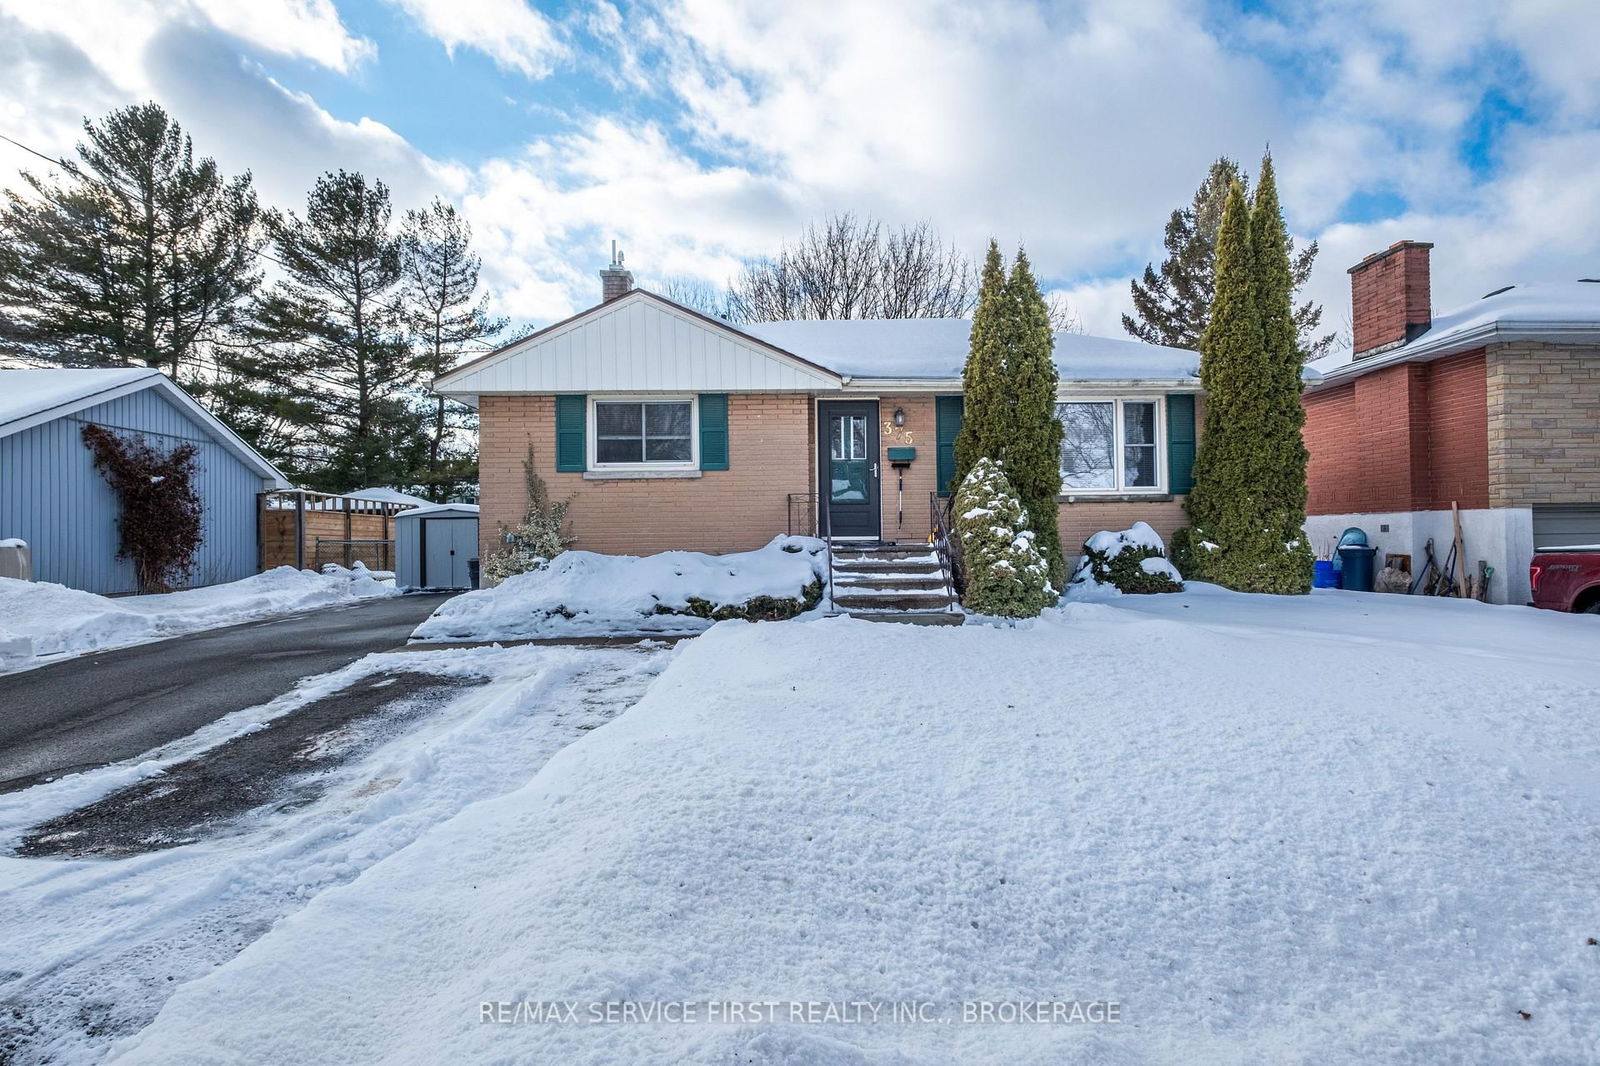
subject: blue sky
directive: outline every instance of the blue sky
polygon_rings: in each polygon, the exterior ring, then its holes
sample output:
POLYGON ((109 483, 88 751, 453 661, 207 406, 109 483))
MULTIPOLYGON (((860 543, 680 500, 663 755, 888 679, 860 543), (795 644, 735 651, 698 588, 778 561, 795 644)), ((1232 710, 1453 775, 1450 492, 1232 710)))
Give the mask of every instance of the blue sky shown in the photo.
MULTIPOLYGON (((996 0, 827 0, 781 5, 720 0, 535 4, 515 0, 0 0, 0 52, 10 76, 0 91, 0 131, 52 154, 69 151, 80 119, 141 98, 161 101, 226 169, 251 169, 266 201, 292 208, 322 169, 359 169, 388 181, 403 208, 443 195, 472 219, 497 307, 520 321, 546 322, 593 302, 610 238, 619 239, 643 282, 681 275, 722 283, 745 257, 772 251, 811 220, 847 209, 897 222, 929 218, 950 241, 976 253, 987 237, 1026 245, 1047 285, 1066 294, 1092 332, 1116 333, 1130 276, 1159 255, 1162 224, 1220 153, 1254 166, 1270 142, 1291 229, 1323 247, 1311 288, 1336 330, 1348 319, 1345 266, 1401 237, 1434 241, 1435 302, 1444 310, 1511 281, 1591 276, 1600 269, 1600 99, 1600 7, 1591 2, 1459 0, 1447 12, 1423 0, 1320 0, 1295 4, 996 0)), ((9 151, 0 158, 7 185, 26 158, 9 151)))

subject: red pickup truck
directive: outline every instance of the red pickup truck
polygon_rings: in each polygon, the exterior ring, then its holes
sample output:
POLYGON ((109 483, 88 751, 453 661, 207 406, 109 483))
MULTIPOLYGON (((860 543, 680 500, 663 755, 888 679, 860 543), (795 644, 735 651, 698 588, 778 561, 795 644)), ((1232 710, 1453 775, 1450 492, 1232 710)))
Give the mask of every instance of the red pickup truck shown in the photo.
POLYGON ((1542 548, 1534 557, 1530 566, 1530 580, 1534 606, 1566 612, 1600 614, 1600 545, 1542 548))

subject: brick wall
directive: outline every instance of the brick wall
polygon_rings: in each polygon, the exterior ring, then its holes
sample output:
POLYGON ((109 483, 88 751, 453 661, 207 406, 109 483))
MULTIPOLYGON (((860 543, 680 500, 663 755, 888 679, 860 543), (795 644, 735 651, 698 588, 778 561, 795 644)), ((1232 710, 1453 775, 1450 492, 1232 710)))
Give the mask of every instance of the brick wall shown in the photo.
MULTIPOLYGON (((554 498, 573 498, 569 514, 579 548, 608 553, 643 554, 672 549, 721 552, 753 549, 788 529, 787 494, 812 492, 816 454, 814 397, 799 394, 731 395, 729 404, 730 470, 703 472, 699 478, 596 480, 554 470, 554 398, 548 395, 482 396, 480 415, 480 550, 485 557, 499 546, 500 527, 520 521, 526 502, 522 464, 531 442, 537 468, 554 498)), ((935 488, 937 468, 934 397, 911 395, 880 398, 880 456, 883 539, 921 543, 928 535, 928 498, 935 488), (888 462, 888 447, 915 446, 918 456, 905 475, 903 519, 898 513, 897 475, 888 462), (893 427, 895 408, 906 411, 905 426, 893 427)), ((1124 529, 1136 521, 1149 522, 1165 539, 1186 522, 1181 497, 1144 501, 1061 501, 1058 510, 1063 548, 1070 557, 1096 531, 1124 529)))
POLYGON ((930 531, 929 496, 936 488, 937 453, 934 396, 880 397, 880 419, 882 540, 894 542, 925 542, 930 531), (888 463, 888 448, 907 445, 916 447, 917 458, 904 475, 904 516, 900 516, 896 472, 888 463), (893 427, 893 414, 897 407, 906 413, 905 427, 893 427))
POLYGON ((1308 452, 1308 514, 1343 513, 1356 510, 1355 501, 1362 494, 1361 475, 1364 461, 1356 430, 1355 382, 1350 382, 1305 395, 1302 400, 1306 413, 1306 421, 1302 433, 1308 452))
POLYGON ((1170 547, 1171 534, 1188 523, 1181 496, 1147 501, 1094 501, 1081 498, 1076 503, 1058 502, 1058 515, 1062 552, 1069 561, 1079 555, 1086 540, 1095 533, 1104 530, 1124 530, 1139 520, 1150 524, 1170 547))
POLYGON ((1490 480, 1488 454, 1488 396, 1485 353, 1471 352, 1428 363, 1427 421, 1430 480, 1426 506, 1430 509, 1448 509, 1453 501, 1463 509, 1490 507, 1490 480))
POLYGON ((1600 504, 1600 347, 1519 342, 1491 346, 1488 353, 1488 457, 1493 507, 1517 507, 1544 504, 1600 504))
POLYGON ((1308 449, 1308 514, 1391 512, 1448 508, 1453 500, 1465 508, 1490 506, 1485 355, 1480 351, 1427 363, 1389 367, 1303 397, 1307 418, 1303 435, 1308 449))
POLYGON ((485 558, 499 546, 500 527, 519 521, 527 504, 522 466, 530 442, 534 448, 536 467, 554 499, 572 497, 569 513, 577 548, 612 554, 646 554, 669 549, 722 552, 756 549, 787 529, 787 494, 811 492, 814 449, 811 397, 803 394, 732 394, 729 399, 729 471, 706 471, 696 478, 591 480, 578 473, 555 473, 554 397, 547 395, 483 396, 480 411, 480 549, 485 558))

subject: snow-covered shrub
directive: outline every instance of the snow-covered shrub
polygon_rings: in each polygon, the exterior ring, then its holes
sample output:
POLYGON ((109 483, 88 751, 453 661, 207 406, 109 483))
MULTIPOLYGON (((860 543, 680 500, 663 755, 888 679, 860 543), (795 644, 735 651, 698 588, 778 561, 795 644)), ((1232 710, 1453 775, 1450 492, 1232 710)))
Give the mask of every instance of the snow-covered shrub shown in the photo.
POLYGON ((1011 618, 1034 617, 1054 600, 1055 592, 1049 585, 1047 564, 1035 546, 1035 534, 1028 526, 1027 514, 1000 466, 993 459, 979 459, 960 485, 955 498, 955 522, 964 555, 966 582, 961 603, 969 612, 1011 618))
POLYGON ((522 521, 512 528, 501 524, 502 545, 482 563, 481 574, 484 583, 492 587, 508 577, 544 567, 569 547, 574 539, 567 525, 566 514, 571 500, 551 501, 544 481, 536 472, 533 449, 531 444, 523 464, 528 500, 527 510, 522 521))
POLYGON ((1136 522, 1131 528, 1118 532, 1102 531, 1091 536, 1085 544, 1081 560, 1072 581, 1073 585, 1110 585, 1125 593, 1140 594, 1178 592, 1183 590, 1181 573, 1167 560, 1162 539, 1146 522, 1136 522))

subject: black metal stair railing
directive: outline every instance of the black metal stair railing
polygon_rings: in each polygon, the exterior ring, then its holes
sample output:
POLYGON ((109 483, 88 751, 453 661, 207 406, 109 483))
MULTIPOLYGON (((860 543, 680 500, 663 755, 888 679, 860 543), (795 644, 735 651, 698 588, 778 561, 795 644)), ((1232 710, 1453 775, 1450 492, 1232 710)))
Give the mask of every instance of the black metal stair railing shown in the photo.
POLYGON ((960 539, 955 530, 952 515, 953 498, 941 499, 937 492, 930 492, 930 542, 940 561, 948 595, 954 600, 958 598, 962 582, 959 576, 962 558, 960 539))

